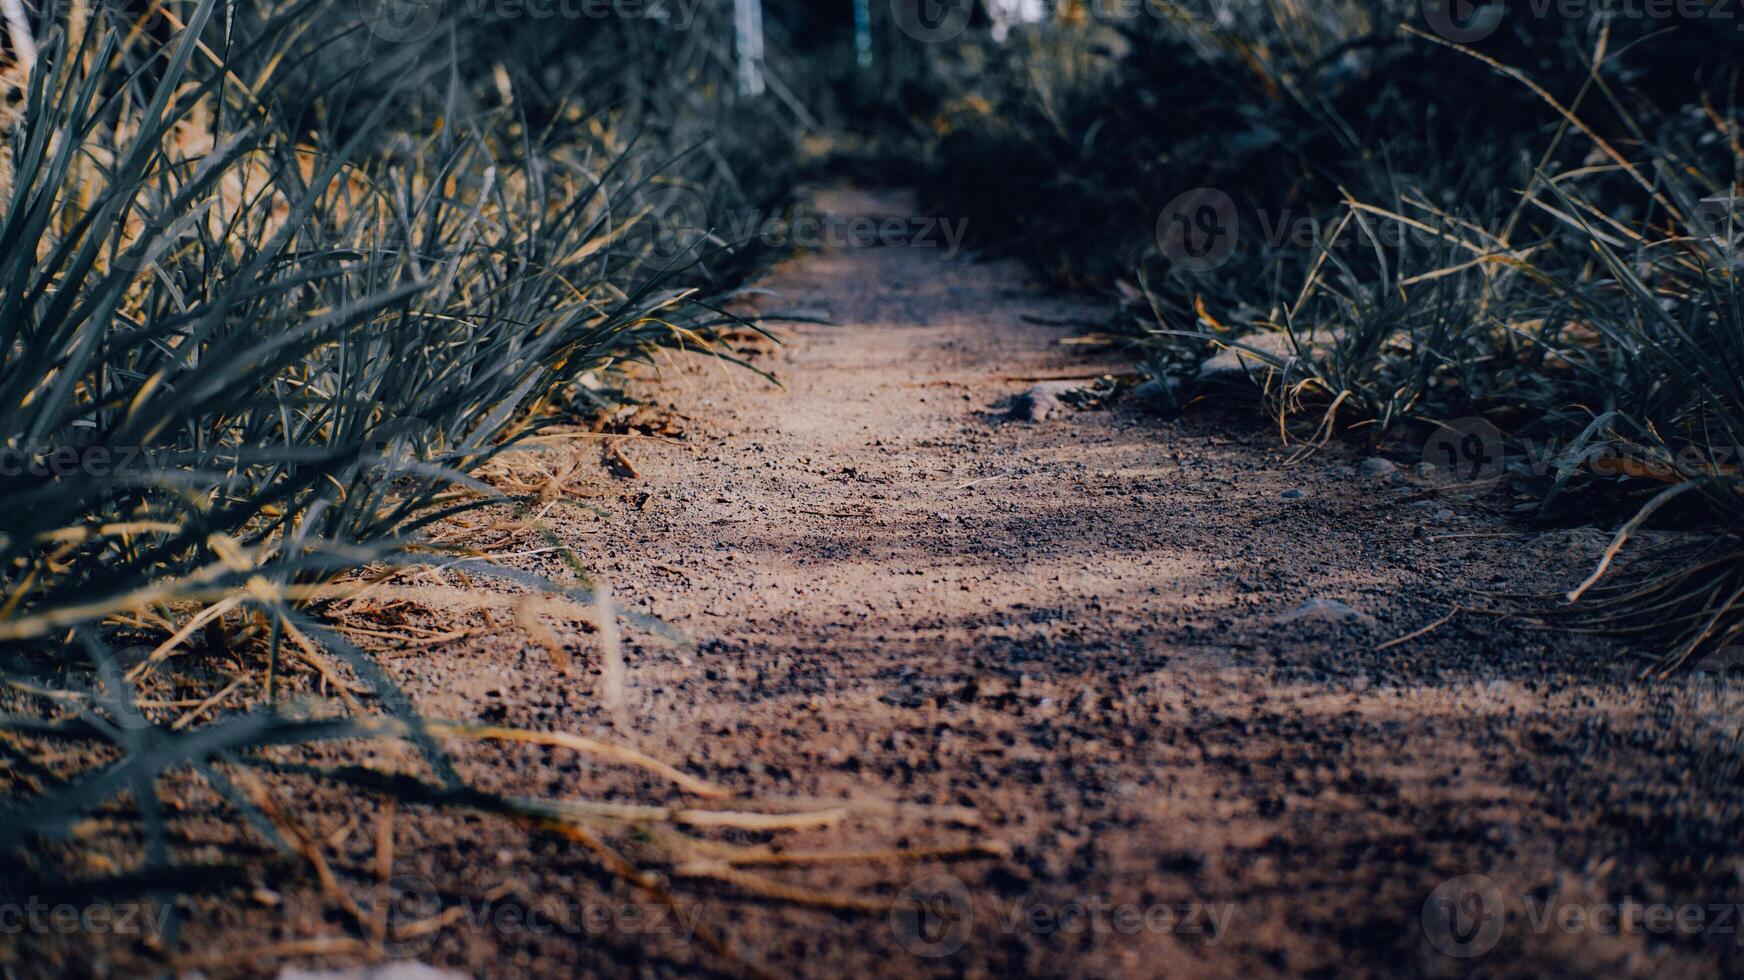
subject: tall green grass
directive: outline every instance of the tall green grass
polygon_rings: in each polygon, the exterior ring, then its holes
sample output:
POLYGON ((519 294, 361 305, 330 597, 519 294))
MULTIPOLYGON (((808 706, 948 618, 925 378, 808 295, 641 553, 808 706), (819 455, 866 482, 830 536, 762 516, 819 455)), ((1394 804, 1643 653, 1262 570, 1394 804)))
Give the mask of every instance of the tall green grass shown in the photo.
MULTIPOLYGON (((657 195, 686 175, 659 171, 687 148, 621 132, 623 107, 581 105, 559 92, 537 126, 524 109, 479 107, 437 32, 427 43, 382 45, 330 3, 289 3, 214 24, 214 3, 195 7, 167 45, 126 48, 127 19, 101 8, 76 44, 57 31, 44 49, 17 132, 0 259, 0 434, 26 471, 0 485, 0 636, 31 639, 100 612, 189 588, 217 591, 258 574, 279 582, 331 565, 317 553, 402 536, 430 518, 442 493, 527 426, 553 394, 585 372, 608 370, 700 336, 722 321, 708 300, 731 282, 709 272, 722 250, 700 237, 666 248, 657 195), (329 44, 370 50, 367 71, 337 75, 318 61, 329 44), (382 479, 387 448, 412 459, 382 479)), ((718 176, 697 194, 719 192, 718 176)))
MULTIPOLYGON (((354 721, 310 725, 272 709, 280 648, 294 637, 313 638, 339 657, 403 726, 383 733, 413 739, 450 789, 454 770, 383 671, 321 620, 321 584, 373 562, 414 562, 432 521, 508 499, 471 475, 498 454, 546 426, 612 407, 620 373, 668 348, 732 355, 718 334, 749 326, 722 309, 766 254, 713 232, 728 212, 782 207, 791 172, 749 160, 790 156, 792 106, 736 95, 719 25, 620 19, 551 26, 476 17, 457 4, 417 40, 385 41, 346 0, 171 0, 143 7, 48 3, 28 27, 37 49, 0 168, 0 526, 0 667, 13 714, 0 717, 8 765, 0 844, 39 881, 54 874, 34 841, 67 832, 78 815, 126 790, 140 807, 149 843, 140 874, 172 880, 154 783, 172 769, 192 766, 247 816, 260 816, 216 764, 269 744, 363 734, 354 721), (265 706, 210 726, 171 732, 175 712, 141 706, 113 647, 196 625, 215 606, 256 625, 254 681, 238 703, 265 706), (43 741, 104 744, 116 760, 82 772, 48 771, 33 760, 43 741)), ((188 670, 224 650, 196 641, 188 670)))

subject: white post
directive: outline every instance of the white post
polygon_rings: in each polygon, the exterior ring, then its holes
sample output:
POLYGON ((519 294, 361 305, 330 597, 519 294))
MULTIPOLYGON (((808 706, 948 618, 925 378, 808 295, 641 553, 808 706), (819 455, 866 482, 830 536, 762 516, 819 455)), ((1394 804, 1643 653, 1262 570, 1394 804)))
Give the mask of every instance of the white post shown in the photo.
POLYGON ((761 0, 735 0, 735 30, 739 69, 739 88, 741 93, 755 96, 764 93, 765 83, 763 73, 764 45, 761 0))
POLYGON ((862 69, 870 69, 873 63, 872 38, 870 15, 870 0, 854 0, 855 47, 857 64, 862 69))

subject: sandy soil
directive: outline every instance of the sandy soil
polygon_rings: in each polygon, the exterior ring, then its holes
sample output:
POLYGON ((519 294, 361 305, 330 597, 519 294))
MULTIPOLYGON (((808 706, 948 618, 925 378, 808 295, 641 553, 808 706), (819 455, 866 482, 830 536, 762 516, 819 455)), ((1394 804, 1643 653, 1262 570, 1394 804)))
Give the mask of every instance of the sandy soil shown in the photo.
MULTIPOLYGON (((1737 699, 1702 680, 1638 684, 1625 651, 1464 611, 1420 638, 1383 648, 1503 583, 1549 589, 1579 581, 1606 540, 1598 529, 1534 531, 1501 522, 1491 501, 1423 499, 1416 483, 1352 475, 1357 450, 1336 445, 1300 464, 1248 415, 1199 410, 1169 422, 1120 406, 1029 423, 1006 418, 1007 401, 1034 377, 1121 368, 1058 343, 1097 310, 1027 288, 1015 267, 919 248, 841 248, 793 258, 773 273, 763 305, 828 309, 832 324, 792 326, 757 365, 780 376, 781 390, 714 366, 674 365, 661 380, 691 438, 623 444, 638 476, 592 464, 573 487, 574 505, 549 508, 543 523, 611 585, 621 609, 660 618, 691 640, 677 645, 626 626, 628 718, 613 723, 594 698, 596 637, 567 626, 561 639, 587 671, 566 677, 524 632, 507 627, 386 660, 430 713, 615 738, 745 794, 973 806, 980 828, 915 814, 856 814, 838 826, 776 837, 739 831, 722 839, 800 849, 919 847, 997 838, 1010 856, 771 871, 790 885, 916 902, 889 912, 834 912, 751 897, 724 883, 677 882, 684 909, 771 973, 814 976, 899 975, 1737 975, 1744 966, 1744 809, 1737 699), (1308 599, 1340 599, 1363 614, 1353 622, 1286 616, 1308 599)), ((484 816, 401 807, 391 870, 434 889, 446 909, 486 899, 526 909, 565 896, 606 916, 599 928, 545 931, 461 919, 396 952, 477 976, 661 974, 738 969, 671 927, 620 914, 642 901, 574 843, 484 816)), ((272 945, 357 934, 300 866, 194 907, 183 962, 218 974, 382 961, 378 952, 288 956, 272 945)), ((492 790, 634 801, 668 801, 651 783, 556 750, 456 745, 463 772, 492 790)), ((379 802, 306 787, 299 791, 347 889, 362 895, 375 872, 379 802)), ((903 198, 833 192, 820 203, 838 215, 907 214, 903 198)), ((123 943, 96 940, 72 950, 85 969, 138 966, 123 943)), ((520 559, 526 568, 561 576, 563 565, 550 550, 520 559)), ((537 553, 553 539, 527 532, 514 545, 537 553)))

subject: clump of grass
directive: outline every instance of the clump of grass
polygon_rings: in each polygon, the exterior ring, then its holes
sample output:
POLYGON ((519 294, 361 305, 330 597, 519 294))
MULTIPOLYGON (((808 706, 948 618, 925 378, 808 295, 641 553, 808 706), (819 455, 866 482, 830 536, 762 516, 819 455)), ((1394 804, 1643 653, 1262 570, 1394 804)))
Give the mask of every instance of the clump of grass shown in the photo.
POLYGON ((0 575, 5 575, 4 635, 28 639, 72 600, 91 613, 126 606, 145 582, 172 598, 178 581, 216 589, 255 575, 280 584, 327 567, 320 552, 400 537, 428 520, 457 478, 541 423, 544 408, 579 375, 617 370, 664 346, 709 346, 709 331, 732 320, 711 307, 731 282, 706 265, 724 257, 697 233, 659 227, 658 196, 677 176, 654 171, 682 150, 617 134, 612 113, 555 102, 543 127, 507 110, 478 111, 454 84, 429 94, 452 66, 433 43, 390 46, 333 97, 301 85, 319 74, 305 63, 325 46, 358 41, 359 27, 308 3, 262 9, 259 24, 217 31, 211 5, 199 6, 167 45, 125 48, 133 26, 99 10, 78 41, 59 31, 45 44, 24 107, 1 236, 0 309, 4 309, 4 444, 24 473, 0 489, 0 575), (256 564, 233 569, 211 542, 231 538, 256 564), (335 37, 309 36, 298 20, 338 25, 335 37))
POLYGON ((1243 347, 1269 369, 1255 372, 1262 404, 1286 437, 1311 447, 1341 432, 1371 441, 1471 416, 1489 420, 1505 440, 1513 502, 1528 516, 1614 514, 1618 541, 1588 582, 1570 591, 1568 611, 1618 630, 1659 622, 1646 672, 1662 675, 1735 641, 1744 625, 1744 594, 1728 586, 1739 528, 1740 342, 1737 188, 1744 173, 1730 26, 1704 17, 1667 24, 1625 17, 1574 19, 1506 11, 1493 34, 1463 45, 1434 34, 1417 5, 1183 4, 1165 6, 1166 15, 1108 23, 1036 23, 1002 45, 970 31, 961 47, 916 68, 950 93, 926 183, 934 209, 967 215, 983 246, 1015 253, 1057 283, 1112 291, 1121 302, 1134 351, 1181 407, 1199 397, 1198 364, 1223 347, 1243 347), (1234 204, 1226 259, 1197 269, 1170 260, 1155 224, 1177 197, 1198 187, 1221 191, 1234 204), (1718 549, 1657 576, 1604 580, 1628 539, 1650 521, 1704 529, 1718 549), (1097 67, 1091 72, 1051 52, 1064 45, 1097 67))

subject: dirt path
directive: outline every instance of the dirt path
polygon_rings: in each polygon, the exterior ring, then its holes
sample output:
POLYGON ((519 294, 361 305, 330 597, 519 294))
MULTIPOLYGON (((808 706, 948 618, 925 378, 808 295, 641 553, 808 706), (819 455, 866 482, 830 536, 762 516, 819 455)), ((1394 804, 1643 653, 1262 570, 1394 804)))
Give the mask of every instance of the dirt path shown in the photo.
MULTIPOLYGON (((1520 534, 1470 504, 1449 517, 1411 505, 1412 485, 1352 476, 1341 448, 1288 468, 1274 433, 1204 411, 1170 423, 1125 410, 1073 413, 1033 425, 1004 419, 1004 402, 1033 376, 1097 369, 1057 341, 1071 331, 1032 320, 1071 321, 1096 312, 1025 288, 1018 270, 913 247, 832 250, 791 260, 764 283, 793 307, 828 308, 834 325, 784 329, 785 345, 762 361, 787 387, 692 366, 662 380, 696 439, 628 445, 639 478, 600 475, 582 489, 609 520, 555 507, 545 520, 612 583, 620 606, 670 622, 696 642, 686 649, 627 633, 629 733, 611 728, 592 696, 592 677, 564 678, 539 646, 512 629, 391 662, 432 712, 625 738, 693 773, 751 793, 969 805, 986 817, 979 833, 920 818, 869 819, 780 839, 784 846, 827 849, 956 843, 984 834, 1009 843, 1011 858, 782 872, 782 881, 891 897, 909 881, 940 915, 916 937, 886 914, 839 914, 739 898, 728 887, 681 888, 705 923, 777 974, 1155 975, 1532 973, 1737 974, 1743 923, 1663 930, 1658 919, 1603 929, 1606 902, 1712 907, 1739 900, 1744 860, 1740 750, 1723 705, 1687 685, 1635 686, 1612 652, 1464 613, 1415 642, 1375 647, 1432 623, 1501 576, 1553 587, 1585 572, 1604 539, 1594 530, 1520 534), (1309 598, 1344 600, 1368 619, 1277 621, 1309 598), (1497 891, 1442 889, 1462 875, 1485 875, 1497 891)), ((394 870, 427 878, 444 894, 629 902, 579 848, 488 819, 437 814, 405 819, 394 870)), ((420 958, 482 976, 679 970, 719 962, 692 941, 622 924, 580 937, 460 923, 436 934, 420 958)), ((634 798, 645 786, 553 752, 475 748, 462 758, 469 773, 503 791, 634 798)), ((267 937, 291 938, 324 928, 312 895, 268 916, 267 937)), ((838 215, 904 214, 902 198, 830 193, 820 203, 838 215)), ((367 830, 338 850, 366 868, 373 852, 367 830)), ((554 575, 562 565, 545 553, 525 564, 554 575)), ((591 637, 565 637, 577 657, 591 656, 591 637)))

